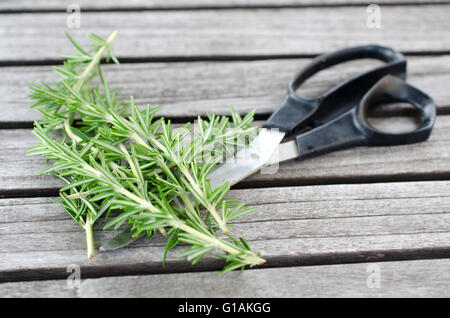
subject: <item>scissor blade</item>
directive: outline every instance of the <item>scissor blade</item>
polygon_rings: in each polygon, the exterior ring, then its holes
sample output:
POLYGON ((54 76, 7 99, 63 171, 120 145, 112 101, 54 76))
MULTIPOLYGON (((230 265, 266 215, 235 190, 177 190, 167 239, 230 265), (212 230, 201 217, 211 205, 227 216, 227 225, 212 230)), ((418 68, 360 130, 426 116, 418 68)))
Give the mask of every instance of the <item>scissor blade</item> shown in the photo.
POLYGON ((292 140, 287 142, 281 143, 278 147, 277 151, 274 152, 272 156, 268 162, 268 166, 280 163, 286 161, 299 158, 300 154, 299 155, 299 150, 297 144, 295 140, 292 140))
MULTIPOLYGON (((101 246, 99 249, 102 252, 114 251, 128 245, 133 242, 145 236, 145 233, 141 235, 134 237, 132 230, 132 226, 129 226, 123 230, 118 234, 114 237, 101 246)), ((181 203, 176 197, 173 202, 177 208, 181 209, 182 211, 183 207, 181 203)), ((188 198, 192 201, 194 199, 188 198)))
POLYGON ((262 128, 258 136, 254 138, 249 147, 241 149, 232 160, 223 164, 211 172, 208 177, 210 180, 211 188, 214 189, 228 181, 230 186, 235 184, 253 174, 268 164, 270 159, 279 145, 285 134, 279 131, 262 128))
POLYGON ((122 231, 117 235, 106 243, 101 246, 100 249, 101 252, 111 251, 116 250, 129 244, 144 236, 145 234, 140 235, 142 236, 133 237, 133 233, 131 230, 132 226, 129 226, 129 227, 122 231))

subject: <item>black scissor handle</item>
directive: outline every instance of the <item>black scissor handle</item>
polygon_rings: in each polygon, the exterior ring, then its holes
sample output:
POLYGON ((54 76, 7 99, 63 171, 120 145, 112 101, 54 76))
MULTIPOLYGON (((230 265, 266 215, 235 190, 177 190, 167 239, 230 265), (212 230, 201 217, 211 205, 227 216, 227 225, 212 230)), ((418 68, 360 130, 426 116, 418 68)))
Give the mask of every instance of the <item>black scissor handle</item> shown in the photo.
POLYGON ((365 95, 360 102, 358 106, 349 110, 335 119, 306 133, 298 135, 296 139, 301 159, 307 158, 336 150, 365 145, 370 146, 387 146, 414 143, 427 140, 430 134, 435 121, 436 112, 434 102, 428 95, 399 78, 387 75, 374 85, 365 95), (412 132, 402 133, 389 133, 378 130, 369 124, 367 120, 367 111, 371 107, 385 103, 391 103, 393 102, 405 102, 410 104, 420 111, 421 121, 418 128, 412 132))
POLYGON ((294 131, 309 125, 316 126, 326 122, 356 105, 368 90, 382 77, 389 74, 404 78, 406 77, 406 60, 402 54, 390 48, 376 45, 367 45, 348 48, 319 56, 314 59, 297 73, 293 77, 289 84, 287 96, 278 110, 273 113, 264 125, 267 128, 277 128, 282 131, 288 136, 294 133, 294 131), (295 93, 299 86, 313 75, 326 68, 348 61, 367 58, 371 58, 380 60, 385 62, 385 64, 363 73, 350 78, 336 86, 323 95, 317 98, 311 99, 302 98, 295 93))

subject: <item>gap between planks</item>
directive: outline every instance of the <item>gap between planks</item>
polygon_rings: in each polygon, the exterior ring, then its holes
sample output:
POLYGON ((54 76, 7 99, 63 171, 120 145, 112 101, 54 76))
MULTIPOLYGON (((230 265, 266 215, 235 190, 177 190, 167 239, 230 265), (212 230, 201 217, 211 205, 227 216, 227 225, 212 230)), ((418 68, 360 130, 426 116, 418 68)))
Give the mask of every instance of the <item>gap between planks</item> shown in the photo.
MULTIPOLYGON (((178 121, 191 120, 200 115, 204 116, 206 110, 216 114, 228 114, 231 104, 241 115, 255 109, 257 119, 264 119, 276 109, 277 109, 285 96, 288 84, 294 73, 312 59, 296 59, 236 62, 146 63, 115 65, 104 65, 104 72, 110 86, 115 88, 122 87, 119 97, 126 99, 133 95, 138 105, 164 105, 163 109, 157 114, 178 121)), ((39 111, 29 108, 30 102, 28 95, 30 82, 51 81, 55 78, 50 66, 24 66, 20 67, 6 67, 2 69, 4 75, 0 79, 0 104, 3 110, 0 114, 0 128, 31 128, 31 123, 40 118, 39 111)), ((435 100, 439 114, 444 114, 450 111, 450 93, 445 84, 450 81, 450 55, 408 58, 408 82, 428 93, 435 100)), ((343 64, 321 72, 309 79, 300 89, 300 95, 308 97, 318 96, 335 85, 351 76, 380 64, 366 59, 343 64)))
MULTIPOLYGON (((98 3, 86 0, 79 0, 77 3, 83 12, 120 11, 136 11, 191 10, 247 9, 251 10, 256 9, 299 8, 312 7, 333 7, 356 6, 366 6, 372 4, 373 0, 283 0, 279 1, 275 0, 259 0, 255 1, 241 0, 223 0, 219 4, 214 0, 188 0, 190 1, 173 0, 169 2, 162 0, 153 0, 151 1, 139 0, 133 2, 121 0, 110 0, 106 6, 102 1, 98 3)), ((19 13, 45 13, 66 11, 67 7, 69 3, 48 0, 37 3, 34 1, 26 0, 4 1, 0 5, 0 13, 6 13, 10 14, 19 13)), ((449 1, 435 0, 421 0, 417 1, 405 0, 397 0, 393 1, 385 0, 379 0, 376 4, 386 6, 416 6, 432 4, 436 5, 449 3, 449 1)))
MULTIPOLYGON (((82 44, 87 43, 86 32, 93 32, 101 36, 105 36, 117 28, 122 29, 121 36, 128 41, 118 39, 114 44, 116 55, 134 58, 138 57, 237 56, 274 56, 296 54, 308 54, 312 55, 351 45, 374 43, 395 47, 404 52, 441 52, 450 50, 450 42, 446 41, 449 17, 449 5, 401 6, 388 6, 383 9, 383 27, 379 29, 368 29, 366 25, 367 13, 364 6, 357 7, 277 9, 180 11, 107 12, 83 13, 83 28, 70 30, 73 36, 79 38, 82 44)), ((61 33, 66 27, 66 13, 25 14, 4 14, 0 20, 0 28, 8 30, 7 35, 0 39, 0 61, 48 60, 56 59, 61 52, 69 48, 69 44, 61 33), (29 49, 23 50, 24 42, 29 49)))
POLYGON ((153 297, 197 298, 222 297, 228 298, 243 297, 249 298, 258 297, 286 297, 290 298, 305 297, 450 297, 449 258, 440 260, 425 260, 314 266, 294 267, 270 269, 258 269, 241 272, 234 272, 221 276, 216 272, 129 276, 86 279, 82 276, 79 288, 69 288, 67 280, 59 280, 7 283, 0 284, 0 297, 100 297, 104 298, 153 297))
MULTIPOLYGON (((260 252, 268 261, 265 267, 285 267, 299 265, 309 265, 450 257, 450 233, 448 229, 450 201, 450 181, 433 182, 391 183, 359 185, 338 185, 242 190, 231 191, 229 198, 240 200, 249 205, 257 205, 257 212, 234 224, 233 234, 247 239, 254 250, 260 252)), ((24 199, 0 199, 0 281, 8 281, 63 278, 67 276, 65 270, 67 265, 74 264, 81 266, 84 277, 89 277, 216 270, 223 266, 223 262, 208 256, 195 267, 175 256, 186 248, 181 245, 169 254, 167 267, 161 267, 161 258, 164 248, 164 238, 158 235, 149 240, 145 239, 135 242, 131 247, 110 253, 98 253, 94 259, 87 260, 84 248, 84 232, 68 217, 63 221, 64 211, 57 205, 44 198, 24 199)), ((95 236, 97 247, 115 234, 111 231, 102 231, 97 227, 95 236)))
MULTIPOLYGON (((228 55, 223 55, 204 56, 200 55, 196 56, 180 56, 166 57, 162 56, 156 57, 128 57, 124 56, 120 57, 120 65, 133 64, 145 64, 162 63, 174 63, 183 62, 187 63, 202 62, 242 62, 263 61, 278 60, 301 59, 311 59, 317 57, 320 53, 318 54, 294 54, 272 55, 236 55, 232 56, 228 55)), ((46 59, 44 60, 0 60, 0 69, 4 67, 44 66, 58 66, 62 65, 64 60, 60 59, 46 59)), ((422 50, 420 51, 401 52, 404 56, 413 58, 418 57, 436 57, 450 55, 450 50, 432 51, 422 50)), ((102 63, 106 65, 106 60, 102 59, 102 63)))
MULTIPOLYGON (((333 183, 355 183, 403 181, 438 179, 450 179, 450 169, 448 163, 450 159, 450 139, 450 116, 438 116, 434 129, 428 141, 420 143, 391 147, 359 147, 335 152, 300 162, 295 160, 280 164, 275 174, 256 174, 241 182, 236 188, 258 188, 262 187, 333 183)), ((39 176, 39 172, 46 166, 44 159, 39 157, 26 157, 25 153, 36 141, 30 130, 0 130, 0 148, 3 149, 0 158, 4 163, 0 166, 0 193, 5 196, 55 195, 58 188, 63 184, 51 175, 39 176)), ((401 120, 396 124, 400 127, 401 120)))

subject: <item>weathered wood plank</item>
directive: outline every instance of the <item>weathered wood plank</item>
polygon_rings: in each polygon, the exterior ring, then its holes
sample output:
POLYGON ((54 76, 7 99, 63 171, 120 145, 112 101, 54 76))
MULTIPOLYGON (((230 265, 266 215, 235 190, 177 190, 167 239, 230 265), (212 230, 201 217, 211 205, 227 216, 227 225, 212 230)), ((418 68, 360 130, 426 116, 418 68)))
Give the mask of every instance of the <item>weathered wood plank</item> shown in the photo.
MULTIPOLYGON (((254 187, 280 185, 293 185, 350 182, 404 180, 419 180, 442 179, 450 176, 449 158, 450 116, 438 116, 435 127, 429 140, 423 143, 391 147, 360 147, 332 153, 312 159, 299 162, 294 160, 280 164, 275 174, 256 174, 241 182, 238 186, 243 187, 254 187)), ((50 175, 39 176, 38 173, 46 167, 45 160, 40 157, 25 157, 26 150, 37 142, 35 138, 28 129, 0 130, 0 159, 3 163, 0 167, 0 193, 21 195, 28 193, 48 192, 61 186, 63 182, 50 175)), ((394 125, 401 127, 400 121, 394 121, 394 125)))
POLYGON ((3 298, 60 298, 77 297, 76 289, 69 288, 65 280, 58 281, 35 281, 31 282, 11 283, 0 283, 0 297, 3 298))
POLYGON ((213 296, 220 297, 353 297, 357 296, 378 297, 446 297, 450 295, 449 283, 450 279, 448 268, 450 260, 427 260, 423 261, 375 263, 305 267, 299 267, 275 269, 263 269, 238 273, 233 273, 228 277, 223 276, 218 279, 217 273, 197 273, 165 275, 138 277, 122 277, 87 280, 81 285, 78 295, 82 297, 114 296, 179 297, 209 297, 213 296), (376 286, 369 276, 378 270, 380 275, 379 288, 372 288, 376 286), (170 286, 161 294, 153 286, 170 286), (117 286, 126 286, 118 289, 117 286))
POLYGON ((349 264, 247 270, 243 272, 234 272, 220 277, 217 272, 211 272, 137 276, 111 277, 95 279, 82 279, 79 289, 69 289, 65 280, 10 283, 0 284, 0 297, 157 297, 206 297, 248 297, 339 297, 446 297, 450 296, 450 274, 448 270, 450 263, 449 259, 349 264))
MULTIPOLYGON (((388 211, 393 215, 371 215, 355 216, 351 215, 362 211, 352 206, 348 214, 353 216, 346 216, 332 217, 334 210, 330 213, 326 210, 321 210, 322 219, 315 215, 309 220, 305 215, 299 219, 282 216, 280 220, 273 216, 278 209, 286 209, 292 214, 298 213, 301 208, 293 204, 279 204, 267 207, 263 206, 258 208, 266 219, 263 223, 260 219, 249 223, 238 223, 233 225, 234 233, 238 236, 245 236, 248 241, 257 241, 276 238, 278 239, 334 237, 343 236, 347 237, 396 234, 419 234, 425 231, 436 233, 442 233, 448 231, 448 226, 450 219, 450 215, 443 212, 427 215, 415 213, 407 214, 398 212, 398 216, 394 212, 388 211), (289 227, 286 227, 286 221, 289 221, 289 227)), ((77 233, 81 230, 71 219, 41 222, 19 222, 3 224, 0 227, 0 235, 5 235, 8 240, 0 242, 0 252, 32 252, 38 250, 41 246, 41 241, 46 241, 45 249, 71 248, 76 249, 82 249, 85 245, 82 240, 76 241, 77 233), (61 236, 57 241, 51 242, 56 235, 61 236)), ((361 212, 372 213, 382 204, 377 204, 367 207, 361 212)), ((102 233, 98 235, 102 242, 112 237, 112 233, 102 233)), ((153 241, 161 246, 164 239, 161 237, 153 241)), ((144 241, 139 244, 148 244, 144 241)), ((399 205, 399 201, 393 203, 399 205)), ((448 201, 445 205, 448 209, 448 201)))
MULTIPOLYGON (((228 0, 218 2, 214 0, 173 0, 169 1, 165 0, 135 0, 131 1, 117 0, 110 0, 106 2, 100 1, 78 0, 77 3, 80 7, 82 11, 87 10, 108 10, 131 9, 137 9, 142 10, 146 9, 187 8, 221 8, 244 7, 272 7, 295 6, 331 6, 354 5, 365 5, 372 4, 373 0, 228 0)), ((38 2, 30 0, 3 0, 0 4, 0 8, 3 12, 22 10, 30 11, 55 10, 66 10, 67 6, 72 3, 71 1, 51 0, 42 1, 38 2)), ((411 0, 378 0, 377 4, 391 5, 400 4, 412 4, 411 0)), ((414 4, 442 3, 447 1, 435 0, 415 0, 414 4)))
MULTIPOLYGON (((120 97, 128 99, 130 95, 134 96, 137 103, 144 105, 164 105, 159 115, 174 118, 194 118, 207 112, 219 114, 228 114, 230 105, 243 114, 255 108, 259 116, 270 114, 279 106, 285 95, 288 82, 296 70, 308 63, 310 59, 278 60, 235 62, 148 63, 105 65, 105 74, 112 87, 123 87, 120 97)), ((29 109, 28 88, 30 82, 50 81, 54 78, 51 66, 3 67, 0 81, 0 125, 5 126, 34 121, 40 118, 37 110, 29 109)), ((425 91, 433 97, 440 112, 447 112, 450 108, 450 92, 445 85, 450 81, 450 56, 440 56, 412 57, 408 58, 408 82, 425 91)), ((315 97, 350 76, 375 66, 377 62, 370 60, 363 60, 343 64, 319 73, 304 84, 299 92, 302 96, 315 97)))
MULTIPOLYGON (((232 190, 228 197, 240 199, 249 205, 258 207, 258 212, 235 223, 232 231, 235 235, 245 237, 254 249, 260 252, 268 261, 267 266, 365 261, 445 256, 450 255, 448 224, 450 220, 450 181, 424 182, 319 186, 232 190)), ((36 278, 66 278, 66 265, 77 264, 81 266, 85 277, 96 277, 105 275, 184 271, 220 268, 221 262, 208 257, 194 268, 175 256, 185 247, 179 247, 169 255, 167 268, 161 268, 161 258, 164 248, 164 238, 156 236, 149 240, 144 239, 136 242, 129 248, 110 253, 99 253, 93 260, 87 260, 84 248, 84 233, 56 204, 50 204, 47 198, 29 198, 23 199, 0 199, 0 281, 36 278)), ((97 246, 113 235, 114 231, 101 231, 97 228, 95 235, 97 246)))
MULTIPOLYGON (((404 52, 438 52, 450 50, 448 31, 450 24, 450 12, 447 5, 424 5, 422 6, 387 6, 382 9, 382 28, 370 28, 366 26, 367 14, 365 6, 357 7, 292 8, 284 9, 173 11, 109 12, 83 12, 82 17, 82 28, 70 30, 73 35, 82 39, 81 43, 86 43, 85 34, 92 32, 105 37, 115 29, 121 29, 121 35, 115 43, 115 50, 119 57, 142 58, 162 58, 232 56, 267 56, 309 54, 317 54, 346 46, 369 43, 376 43, 395 47, 404 52)), ((68 49, 69 45, 62 32, 66 29, 67 13, 46 13, 38 14, 3 14, 0 19, 0 60, 5 62, 10 61, 37 61, 57 59, 60 53, 68 49)))

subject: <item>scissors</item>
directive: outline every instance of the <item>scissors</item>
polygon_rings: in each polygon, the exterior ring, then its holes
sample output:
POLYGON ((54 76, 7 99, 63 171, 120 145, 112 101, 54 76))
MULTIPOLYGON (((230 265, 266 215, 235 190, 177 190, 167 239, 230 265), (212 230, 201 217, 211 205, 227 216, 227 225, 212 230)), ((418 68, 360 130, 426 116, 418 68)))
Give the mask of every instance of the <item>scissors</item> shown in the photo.
MULTIPOLYGON (((302 160, 334 151, 359 146, 388 146, 415 143, 427 140, 434 124, 436 113, 434 101, 427 94, 405 82, 407 61, 403 55, 391 48, 375 45, 365 45, 344 49, 318 56, 296 73, 289 83, 287 95, 279 108, 269 118, 248 148, 241 149, 232 161, 224 163, 211 172, 208 178, 213 189, 227 182, 231 186, 269 165, 297 158, 302 160), (370 70, 346 79, 317 98, 303 98, 295 92, 308 78, 329 67, 348 61, 367 58, 381 60, 383 64, 370 70), (405 102, 415 107, 420 114, 420 123, 414 131, 399 133, 388 133, 373 127, 367 120, 369 110, 375 106, 396 102, 405 102), (303 132, 307 128, 311 129, 303 132)), ((101 247, 102 251, 114 250, 126 245, 137 239, 132 237, 130 228, 128 228, 101 247)))

